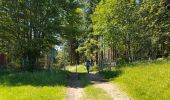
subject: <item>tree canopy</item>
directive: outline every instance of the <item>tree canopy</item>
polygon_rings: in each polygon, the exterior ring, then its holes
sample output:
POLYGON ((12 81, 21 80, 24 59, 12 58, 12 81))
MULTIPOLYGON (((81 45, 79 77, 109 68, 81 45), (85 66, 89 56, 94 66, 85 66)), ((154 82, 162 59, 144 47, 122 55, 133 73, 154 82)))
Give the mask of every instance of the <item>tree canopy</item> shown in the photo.
POLYGON ((36 62, 46 54, 47 54, 50 49, 55 48, 56 45, 63 46, 66 50, 68 56, 67 61, 71 64, 77 64, 81 63, 87 59, 91 59, 92 63, 96 62, 98 65, 100 61, 104 60, 104 57, 108 57, 112 61, 124 60, 129 62, 144 59, 155 59, 158 57, 166 57, 170 52, 170 3, 166 0, 43 0, 39 1, 35 0, 0 0, 0 53, 4 53, 10 56, 11 60, 18 61, 23 68, 33 69, 37 66, 36 62))

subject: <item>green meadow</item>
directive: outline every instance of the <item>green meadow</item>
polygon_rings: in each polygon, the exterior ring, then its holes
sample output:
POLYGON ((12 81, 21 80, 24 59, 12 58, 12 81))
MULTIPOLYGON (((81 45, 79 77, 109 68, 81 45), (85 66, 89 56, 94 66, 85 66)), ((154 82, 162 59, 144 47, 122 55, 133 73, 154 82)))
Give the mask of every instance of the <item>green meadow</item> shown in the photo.
MULTIPOLYGON (((97 74, 107 79, 111 83, 115 84, 116 83, 119 87, 121 89, 125 92, 131 97, 135 100, 168 100, 170 97, 170 62, 166 60, 161 60, 163 61, 154 61, 150 62, 146 61, 142 62, 137 62, 130 64, 129 64, 122 66, 118 69, 114 69, 111 71, 106 70, 102 71, 99 71, 97 74)), ((67 94, 67 88, 69 85, 68 76, 68 72, 66 71, 54 71, 50 72, 43 70, 45 71, 25 72, 13 72, 1 71, 0 74, 0 100, 57 100, 64 100, 67 94)), ((103 89, 95 87, 94 84, 87 76, 85 67, 83 65, 79 65, 77 70, 79 73, 79 81, 84 90, 82 99, 85 100, 111 100, 111 98, 103 89)), ((71 67, 70 66, 69 71, 74 72, 76 71, 75 67, 71 67)), ((97 68, 92 66, 91 71, 91 72, 97 70, 97 68)))
POLYGON ((170 62, 169 62, 165 60, 163 61, 145 62, 141 62, 130 64, 131 65, 122 66, 119 70, 115 71, 107 72, 100 72, 101 75, 109 79, 111 83, 117 83, 118 86, 126 92, 127 92, 127 94, 136 100, 169 100, 170 96, 170 62))
POLYGON ((0 72, 0 100, 62 100, 65 98, 66 94, 66 90, 68 83, 67 76, 67 72, 59 71, 53 71, 52 73, 48 71, 39 71, 37 72, 14 72, 10 73, 6 72, 0 72))

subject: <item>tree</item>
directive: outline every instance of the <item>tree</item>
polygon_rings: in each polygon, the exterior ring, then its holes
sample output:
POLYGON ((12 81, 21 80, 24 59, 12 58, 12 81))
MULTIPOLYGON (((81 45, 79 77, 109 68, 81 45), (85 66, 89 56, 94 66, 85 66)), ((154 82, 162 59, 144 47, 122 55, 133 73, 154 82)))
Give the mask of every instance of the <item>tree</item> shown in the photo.
POLYGON ((79 45, 79 38, 81 35, 83 30, 82 29, 82 14, 81 16, 82 11, 80 7, 81 7, 81 3, 80 5, 79 2, 76 2, 73 0, 68 1, 65 5, 65 12, 63 16, 62 30, 61 33, 62 33, 61 37, 64 42, 65 43, 67 44, 63 46, 67 46, 64 48, 67 48, 67 52, 69 52, 69 60, 71 65, 79 64, 79 54, 80 53, 76 52, 76 48, 77 49, 79 45))
POLYGON ((15 0, 11 1, 7 0, 2 0, 1 3, 0 14, 1 12, 0 28, 2 29, 0 33, 1 33, 1 37, 0 37, 5 43, 2 44, 6 46, 5 47, 8 54, 12 53, 13 57, 17 57, 20 61, 23 67, 25 67, 29 69, 32 69, 36 67, 36 62, 39 57, 46 52, 56 44, 58 43, 57 37, 59 34, 60 21, 61 17, 60 15, 62 6, 61 4, 64 3, 54 0, 43 0, 39 1, 35 0, 15 0))
MULTIPOLYGON (((150 58, 155 59, 158 54, 158 52, 160 48, 158 45, 160 44, 158 40, 162 37, 163 34, 167 34, 169 25, 170 25, 169 21, 167 21, 169 18, 166 13, 167 13, 167 10, 162 0, 149 0, 138 2, 134 2, 134 0, 130 1, 130 0, 125 1, 123 0, 116 1, 118 0, 102 0, 97 7, 94 13, 93 12, 92 18, 94 34, 99 35, 102 37, 102 41, 111 48, 112 48, 116 49, 118 57, 119 58, 124 59, 128 61, 131 61, 141 59, 146 59, 150 58)), ((164 43, 168 44, 169 39, 165 39, 164 43)), ((168 49, 163 49, 165 50, 163 54, 164 56, 166 51, 167 54, 168 49)), ((168 46, 164 44, 164 48, 168 48, 168 46)), ((99 47, 102 47, 103 43, 102 45, 99 47)))
POLYGON ((82 7, 83 11, 83 18, 84 24, 83 22, 84 33, 81 37, 81 43, 78 49, 76 50, 85 56, 85 59, 91 59, 92 65, 94 62, 95 60, 97 64, 98 62, 98 53, 97 48, 98 50, 98 44, 97 39, 98 41, 98 36, 97 36, 91 33, 93 33, 93 30, 91 26, 92 26, 91 14, 93 14, 93 12, 94 12, 97 5, 100 1, 101 0, 86 0, 81 2, 83 3, 81 4, 85 4, 84 5, 83 9, 82 7))

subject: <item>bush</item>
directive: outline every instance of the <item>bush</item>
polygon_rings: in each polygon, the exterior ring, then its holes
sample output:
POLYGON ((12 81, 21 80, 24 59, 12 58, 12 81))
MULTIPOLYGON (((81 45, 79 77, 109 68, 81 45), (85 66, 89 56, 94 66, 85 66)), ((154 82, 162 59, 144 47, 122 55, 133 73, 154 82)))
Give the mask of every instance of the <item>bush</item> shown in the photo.
POLYGON ((127 59, 123 58, 118 58, 117 63, 116 61, 116 66, 119 67, 128 63, 127 59))
POLYGON ((6 67, 8 70, 17 70, 21 68, 20 64, 18 64, 20 63, 16 61, 12 61, 8 63, 6 67))

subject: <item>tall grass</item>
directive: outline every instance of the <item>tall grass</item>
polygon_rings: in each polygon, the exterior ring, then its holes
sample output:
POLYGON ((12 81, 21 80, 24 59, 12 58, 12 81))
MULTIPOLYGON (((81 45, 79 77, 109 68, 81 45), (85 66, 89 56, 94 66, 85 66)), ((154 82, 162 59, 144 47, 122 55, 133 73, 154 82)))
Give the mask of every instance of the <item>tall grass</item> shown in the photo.
MULTIPOLYGON (((119 76, 115 77, 112 77, 110 80, 115 83, 115 82, 124 90, 131 96, 136 100, 169 100, 170 98, 170 63, 167 61, 162 61, 146 62, 147 61, 140 63, 139 62, 137 63, 125 66, 120 69, 121 72, 119 76)), ((107 76, 107 75, 108 74, 104 75, 107 76)))
POLYGON ((10 73, 0 72, 0 100, 57 100, 62 100, 65 98, 66 92, 66 87, 68 84, 67 76, 67 72, 59 71, 55 71, 51 72, 47 71, 40 71, 38 72, 20 72, 14 73, 16 72, 10 73))

